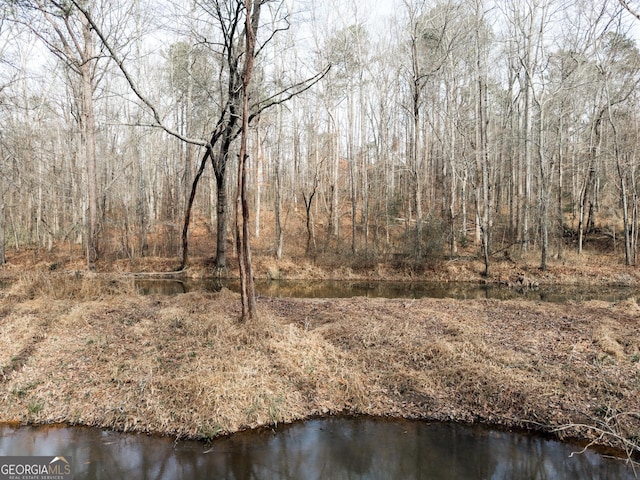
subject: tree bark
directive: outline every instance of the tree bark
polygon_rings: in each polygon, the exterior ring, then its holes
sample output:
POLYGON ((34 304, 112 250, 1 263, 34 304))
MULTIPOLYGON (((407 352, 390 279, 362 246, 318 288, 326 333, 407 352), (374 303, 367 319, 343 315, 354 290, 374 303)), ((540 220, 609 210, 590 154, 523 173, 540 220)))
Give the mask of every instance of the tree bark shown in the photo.
POLYGON ((476 112, 476 187, 480 192, 476 195, 477 201, 476 209, 478 213, 481 238, 481 246, 485 269, 483 274, 487 278, 490 274, 491 208, 490 201, 490 181, 488 152, 487 117, 487 95, 485 65, 482 55, 482 51, 480 35, 480 23, 482 19, 478 4, 476 31, 476 57, 477 89, 476 112))
POLYGON ((613 133, 613 142, 614 154, 620 190, 620 196, 623 218, 624 239, 625 247, 625 263, 629 266, 633 264, 632 253, 632 240, 630 228, 629 209, 629 202, 627 184, 627 178, 626 169, 622 167, 620 150, 618 142, 618 133, 610 109, 609 111, 609 120, 613 133))
POLYGON ((278 157, 274 166, 275 187, 274 198, 275 233, 275 256, 277 260, 281 260, 283 253, 283 247, 284 233, 281 220, 282 200, 281 187, 280 161, 278 157))
POLYGON ((87 200, 88 210, 86 232, 86 250, 87 266, 90 270, 95 268, 95 263, 98 257, 98 203, 97 180, 96 142, 95 135, 96 131, 93 98, 93 84, 91 68, 93 64, 94 55, 91 28, 85 16, 81 16, 82 25, 83 47, 81 54, 82 62, 79 67, 81 75, 82 89, 84 146, 85 152, 85 166, 87 178, 87 200))
POLYGON ((588 230, 593 208, 593 196, 596 180, 596 165, 598 150, 601 138, 601 124, 603 116, 607 109, 603 107, 600 111, 594 122, 591 138, 591 143, 589 151, 589 163, 588 170, 582 190, 580 201, 579 210, 578 241, 577 251, 580 255, 583 251, 584 237, 588 230))
POLYGON ((260 12, 261 0, 253 1, 247 0, 245 6, 246 10, 245 27, 245 45, 244 62, 242 74, 242 116, 241 139, 238 166, 238 188, 236 196, 236 245, 239 264, 242 314, 241 321, 252 320, 257 317, 257 310, 251 258, 250 239, 250 212, 247 197, 247 142, 249 123, 249 110, 248 103, 249 91, 255 56, 255 44, 260 12))
MULTIPOLYGON (((282 259, 284 246, 284 230, 282 222, 282 183, 281 160, 281 153, 280 144, 277 145, 276 152, 276 157, 274 163, 274 210, 275 232, 275 256, 277 260, 282 259)), ((282 108, 279 108, 278 115, 279 130, 282 135, 282 108)))
POLYGON ((4 265, 6 263, 5 248, 5 227, 6 223, 5 218, 5 210, 4 193, 3 191, 0 207, 0 265, 4 265))
POLYGON ((189 197, 185 208, 184 221, 182 235, 182 261, 179 270, 182 270, 186 268, 188 264, 189 246, 189 240, 188 235, 192 209, 199 181, 204 171, 208 157, 210 156, 210 151, 209 148, 203 156, 198 169, 193 180, 189 197))

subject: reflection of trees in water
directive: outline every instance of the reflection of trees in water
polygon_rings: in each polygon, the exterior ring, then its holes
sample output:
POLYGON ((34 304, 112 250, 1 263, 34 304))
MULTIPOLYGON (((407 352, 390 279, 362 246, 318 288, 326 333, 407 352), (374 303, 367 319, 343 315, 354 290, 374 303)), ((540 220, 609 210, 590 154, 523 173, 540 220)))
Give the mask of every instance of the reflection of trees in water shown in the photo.
MULTIPOLYGON (((622 462, 618 465, 603 461, 599 456, 592 453, 570 456, 572 451, 579 451, 580 447, 573 449, 569 446, 556 441, 546 441, 539 438, 528 436, 515 436, 503 434, 502 444, 505 451, 502 461, 504 468, 504 472, 494 478, 501 479, 509 479, 513 478, 512 472, 520 472, 528 478, 544 480, 562 478, 621 478, 621 470, 622 462)), ((630 469, 626 478, 632 478, 630 469)))
POLYGON ((196 442, 174 442, 169 438, 122 434, 87 428, 0 428, 0 455, 62 455, 71 457, 76 478, 97 479, 125 478, 158 479, 188 478, 193 479, 223 478, 236 480, 271 479, 319 479, 396 478, 439 479, 480 478, 504 479, 521 478, 542 480, 560 478, 633 478, 632 470, 624 468, 624 463, 606 461, 592 452, 568 458, 573 449, 567 445, 538 438, 482 429, 472 429, 453 424, 427 424, 423 422, 333 418, 324 420, 316 420, 283 428, 276 432, 245 432, 214 441, 212 445, 196 442))
POLYGON ((154 448, 155 444, 150 437, 146 437, 142 435, 128 435, 111 432, 105 432, 99 431, 93 441, 87 441, 87 428, 74 431, 73 445, 82 445, 86 448, 86 452, 77 452, 73 461, 84 459, 85 464, 75 466, 74 471, 83 472, 83 466, 87 467, 85 478, 93 479, 114 478, 162 478, 172 457, 167 454, 168 443, 164 441, 164 448, 154 448))
MULTIPOLYGON (((274 280, 270 281, 257 281, 256 286, 257 291, 261 296, 276 297, 309 298, 341 298, 359 296, 375 298, 449 298, 466 300, 487 298, 501 300, 517 299, 535 301, 557 302, 598 300, 609 301, 621 301, 633 296, 637 293, 629 287, 611 287, 607 288, 582 286, 548 287, 520 290, 497 285, 482 285, 465 282, 429 282, 345 281, 329 281, 274 280)), ((237 292, 239 288, 238 281, 215 279, 190 281, 161 279, 137 279, 136 288, 139 293, 145 295, 157 294, 162 295, 174 295, 194 290, 219 291, 225 287, 237 292)))
POLYGON ((438 424, 426 425, 419 423, 410 423, 407 428, 411 433, 407 440, 407 450, 414 444, 416 472, 420 472, 418 478, 441 479, 468 478, 491 478, 497 464, 496 454, 492 449, 490 443, 481 438, 472 438, 468 431, 451 424, 438 424))
POLYGON ((356 420, 351 420, 338 424, 334 424, 329 438, 322 442, 327 445, 327 457, 336 471, 330 471, 330 474, 348 474, 346 478, 351 478, 353 473, 357 477, 370 472, 373 461, 372 457, 375 453, 379 444, 377 436, 367 428, 366 423, 356 420))

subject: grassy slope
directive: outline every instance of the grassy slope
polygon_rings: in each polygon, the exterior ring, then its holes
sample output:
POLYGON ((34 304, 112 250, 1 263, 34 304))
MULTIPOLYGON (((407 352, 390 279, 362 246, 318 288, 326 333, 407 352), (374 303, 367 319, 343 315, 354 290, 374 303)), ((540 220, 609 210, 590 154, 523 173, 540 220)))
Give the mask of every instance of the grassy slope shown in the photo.
MULTIPOLYGON (((456 420, 549 430, 573 423, 596 426, 631 439, 640 439, 640 311, 634 299, 616 304, 600 302, 558 305, 512 301, 396 300, 358 298, 334 300, 292 299, 260 299, 261 320, 250 324, 238 324, 238 296, 226 290, 216 294, 198 292, 172 297, 140 297, 129 291, 126 280, 116 279, 75 283, 73 288, 54 286, 43 276, 5 292, 0 305, 0 421, 76 423, 189 437, 207 437, 262 425, 291 421, 315 415, 341 412, 456 420)), ((596 440, 598 431, 576 425, 559 433, 596 440)), ((615 438, 608 435, 598 441, 606 444, 615 438)))

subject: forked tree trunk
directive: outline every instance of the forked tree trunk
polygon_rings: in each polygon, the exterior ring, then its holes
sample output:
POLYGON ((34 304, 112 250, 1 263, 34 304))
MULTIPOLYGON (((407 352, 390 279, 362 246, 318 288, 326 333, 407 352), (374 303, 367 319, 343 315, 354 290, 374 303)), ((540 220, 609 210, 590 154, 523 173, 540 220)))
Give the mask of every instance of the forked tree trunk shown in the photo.
POLYGON ((581 195, 579 209, 578 244, 577 248, 578 254, 582 254, 584 242, 584 235, 588 232, 593 210, 593 198, 596 180, 596 161, 601 138, 601 123, 608 107, 603 107, 597 116, 594 123, 590 142, 591 142, 589 154, 589 167, 581 195))
POLYGON ((261 0, 254 3, 252 0, 246 0, 245 45, 244 63, 242 75, 243 92, 242 99, 242 116, 241 139, 238 166, 238 188, 236 198, 236 245, 239 264, 242 314, 241 321, 257 318, 257 310, 251 258, 250 241, 250 213, 247 198, 247 143, 249 120, 248 95, 251 78, 253 70, 256 35, 259 19, 261 0))
POLYGON ((306 243, 306 252, 307 254, 311 253, 312 249, 315 251, 315 239, 313 233, 313 223, 311 217, 311 212, 312 202, 316 192, 314 185, 314 189, 308 197, 303 191, 303 200, 305 205, 306 221, 307 238, 306 243))

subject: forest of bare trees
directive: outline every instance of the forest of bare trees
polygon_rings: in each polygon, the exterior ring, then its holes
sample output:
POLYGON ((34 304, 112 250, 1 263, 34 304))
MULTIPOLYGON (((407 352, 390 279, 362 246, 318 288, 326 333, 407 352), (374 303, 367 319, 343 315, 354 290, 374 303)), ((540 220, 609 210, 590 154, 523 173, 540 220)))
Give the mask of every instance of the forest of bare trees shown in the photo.
POLYGON ((82 250, 89 268, 100 259, 176 256, 187 265, 190 229, 207 227, 209 241, 198 248, 221 269, 227 268, 227 246, 246 236, 257 237, 272 256, 333 254, 364 262, 378 259, 419 265, 473 250, 484 262, 486 275, 497 252, 536 252, 542 269, 569 249, 582 253, 596 233, 618 243, 622 262, 635 265, 638 253, 640 53, 634 3, 617 0, 399 0, 392 2, 287 0, 178 0, 4 0, 0 7, 0 262, 9 251, 27 248, 82 250), (245 32, 251 23, 257 36, 253 49, 245 32), (237 188, 245 189, 246 198, 236 197, 237 188))

